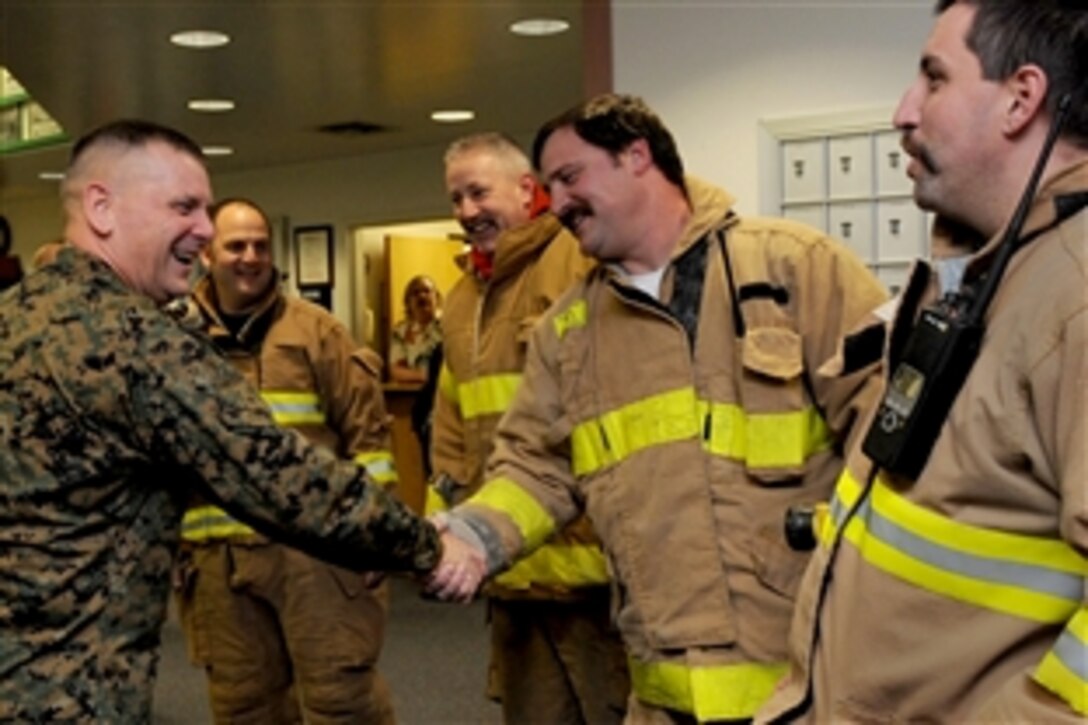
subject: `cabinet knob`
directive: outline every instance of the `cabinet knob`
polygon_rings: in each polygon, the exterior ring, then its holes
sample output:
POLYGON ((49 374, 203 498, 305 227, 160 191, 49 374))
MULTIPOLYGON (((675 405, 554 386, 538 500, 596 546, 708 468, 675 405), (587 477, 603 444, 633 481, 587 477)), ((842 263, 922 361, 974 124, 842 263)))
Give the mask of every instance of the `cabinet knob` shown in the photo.
POLYGON ((794 173, 795 177, 799 178, 804 175, 804 171, 805 163, 803 159, 793 160, 793 165, 794 173))
POLYGON ((840 223, 841 234, 844 239, 849 239, 851 235, 852 227, 852 223, 848 221, 844 221, 840 223))
POLYGON ((890 218, 889 221, 889 230, 892 235, 898 235, 900 232, 901 220, 897 218, 890 218))
POLYGON ((839 158, 840 166, 842 173, 846 174, 850 173, 851 168, 852 164, 852 157, 843 155, 839 158))
POLYGON ((892 151, 888 153, 889 168, 894 169, 898 169, 901 156, 901 152, 897 151, 892 151))

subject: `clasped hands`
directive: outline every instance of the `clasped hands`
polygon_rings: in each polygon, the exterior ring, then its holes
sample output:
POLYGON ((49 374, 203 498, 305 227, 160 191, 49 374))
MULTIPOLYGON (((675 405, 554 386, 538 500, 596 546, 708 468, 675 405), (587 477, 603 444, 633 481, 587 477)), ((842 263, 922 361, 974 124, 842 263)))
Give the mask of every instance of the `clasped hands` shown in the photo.
POLYGON ((438 529, 443 547, 443 553, 437 566, 430 572, 425 581, 425 590, 441 600, 466 603, 471 601, 488 573, 488 569, 485 554, 478 546, 459 537, 450 529, 447 519, 443 516, 433 516, 430 520, 438 529))

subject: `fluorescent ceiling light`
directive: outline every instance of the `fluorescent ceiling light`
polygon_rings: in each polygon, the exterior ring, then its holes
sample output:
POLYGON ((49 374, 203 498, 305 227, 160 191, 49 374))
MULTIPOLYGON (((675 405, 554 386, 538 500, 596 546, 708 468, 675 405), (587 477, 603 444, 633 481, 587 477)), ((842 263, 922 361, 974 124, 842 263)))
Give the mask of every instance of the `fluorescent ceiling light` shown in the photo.
POLYGON ((518 35, 539 37, 558 34, 564 32, 569 29, 570 25, 567 21, 555 18, 529 18, 513 23, 509 28, 511 32, 518 35))
POLYGON ((217 99, 208 98, 204 99, 193 99, 187 102, 187 107, 191 110, 205 112, 223 112, 232 110, 236 107, 234 101, 227 99, 217 99))
POLYGON ((187 48, 203 49, 223 46, 230 42, 230 37, 223 32, 208 30, 191 30, 174 33, 170 37, 170 42, 176 45, 187 48))
POLYGON ((458 123, 470 121, 475 118, 475 113, 470 110, 452 110, 442 110, 436 111, 431 114, 431 119, 436 122, 443 123, 458 123))
POLYGON ((42 172, 38 175, 41 180, 50 181, 57 181, 65 179, 65 173, 61 172, 53 172, 45 171, 47 172, 42 172))
POLYGON ((206 146, 202 148, 202 150, 205 156, 228 156, 233 154, 234 152, 233 148, 228 146, 206 146))

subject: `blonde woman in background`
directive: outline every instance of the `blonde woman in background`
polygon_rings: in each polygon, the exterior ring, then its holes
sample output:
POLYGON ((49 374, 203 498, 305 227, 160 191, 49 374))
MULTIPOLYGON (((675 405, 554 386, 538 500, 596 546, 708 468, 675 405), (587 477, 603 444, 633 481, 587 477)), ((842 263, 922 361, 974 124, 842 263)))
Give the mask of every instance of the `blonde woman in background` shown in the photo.
POLYGON ((441 343, 441 332, 439 324, 441 296, 434 281, 426 275, 418 275, 409 280, 404 293, 405 317, 393 327, 389 354, 390 376, 394 382, 423 384, 426 380, 429 359, 441 343))

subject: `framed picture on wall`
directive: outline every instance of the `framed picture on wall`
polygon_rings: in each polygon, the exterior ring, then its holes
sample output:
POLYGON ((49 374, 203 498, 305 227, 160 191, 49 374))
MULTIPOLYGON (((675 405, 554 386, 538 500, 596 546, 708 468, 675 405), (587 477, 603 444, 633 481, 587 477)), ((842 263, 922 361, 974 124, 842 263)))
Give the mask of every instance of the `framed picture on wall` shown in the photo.
POLYGON ((293 235, 297 267, 297 285, 301 287, 306 286, 333 285, 334 267, 333 244, 333 229, 330 224, 295 228, 293 235))

